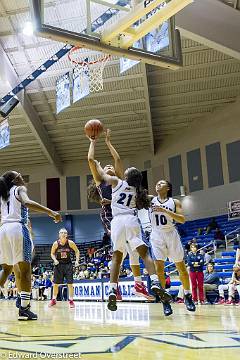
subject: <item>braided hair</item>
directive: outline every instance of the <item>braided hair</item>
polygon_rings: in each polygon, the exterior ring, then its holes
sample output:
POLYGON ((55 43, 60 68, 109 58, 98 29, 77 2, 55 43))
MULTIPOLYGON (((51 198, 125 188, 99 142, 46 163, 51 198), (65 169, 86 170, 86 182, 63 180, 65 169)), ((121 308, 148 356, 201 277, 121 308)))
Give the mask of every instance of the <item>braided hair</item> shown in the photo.
POLYGON ((137 209, 148 209, 150 206, 150 200, 148 197, 147 190, 142 188, 142 176, 141 172, 137 169, 133 167, 130 168, 125 171, 126 179, 126 180, 129 186, 132 186, 136 188, 136 205, 137 209))
POLYGON ((17 174, 13 171, 7 171, 9 172, 5 172, 1 177, 0 175, 0 197, 5 201, 7 201, 9 197, 9 193, 10 189, 14 186, 13 180, 15 179, 16 175, 17 174))

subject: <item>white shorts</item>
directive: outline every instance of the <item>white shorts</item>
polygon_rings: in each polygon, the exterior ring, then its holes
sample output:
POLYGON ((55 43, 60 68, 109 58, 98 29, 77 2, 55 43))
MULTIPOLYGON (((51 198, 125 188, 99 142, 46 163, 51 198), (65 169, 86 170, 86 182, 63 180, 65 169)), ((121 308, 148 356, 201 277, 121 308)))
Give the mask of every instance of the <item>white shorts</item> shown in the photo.
POLYGON ((23 261, 31 263, 32 257, 33 244, 32 241, 29 230, 27 226, 20 223, 14 222, 16 223, 7 223, 3 224, 0 228, 0 264, 14 265, 18 263, 23 261))
POLYGON ((183 261, 184 257, 184 252, 180 237, 176 229, 172 229, 174 230, 166 231, 159 231, 161 230, 155 231, 153 230, 150 236, 150 240, 152 251, 153 259, 156 260, 160 260, 164 261, 168 258, 170 259, 168 260, 175 262, 179 262, 183 261))
POLYGON ((127 248, 133 251, 138 247, 142 245, 146 245, 147 246, 144 240, 141 227, 137 216, 131 215, 129 214, 123 215, 122 214, 114 217, 111 223, 111 237, 113 245, 113 251, 119 251, 124 254, 126 252, 127 248))

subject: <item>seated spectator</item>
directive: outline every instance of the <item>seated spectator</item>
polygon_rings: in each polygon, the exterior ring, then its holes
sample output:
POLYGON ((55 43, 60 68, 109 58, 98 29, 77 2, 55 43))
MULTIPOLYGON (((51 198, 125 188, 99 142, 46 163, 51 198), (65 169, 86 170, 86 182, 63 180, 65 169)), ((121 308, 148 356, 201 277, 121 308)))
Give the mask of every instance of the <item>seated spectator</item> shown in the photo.
POLYGON ((218 227, 218 225, 215 219, 216 218, 212 218, 206 229, 206 234, 208 234, 213 230, 217 229, 218 227))
POLYGON ((75 269, 75 271, 73 275, 73 279, 76 280, 78 279, 79 273, 79 269, 75 269))
POLYGON ((215 273, 214 265, 211 261, 207 264, 207 268, 204 272, 204 295, 206 300, 206 292, 209 291, 217 290, 220 282, 219 276, 218 275, 216 271, 215 273))
POLYGON ((235 291, 237 290, 240 298, 240 267, 238 266, 234 266, 233 271, 232 278, 228 284, 219 285, 218 289, 219 291, 219 299, 218 304, 234 305, 235 291), (228 299, 225 303, 224 290, 228 290, 228 299))
POLYGON ((208 264, 210 261, 211 263, 212 257, 209 253, 207 253, 205 249, 202 249, 199 251, 202 256, 203 254, 204 260, 204 264, 208 264))
POLYGON ((50 279, 49 275, 45 273, 43 275, 43 283, 44 287, 43 296, 43 300, 49 299, 48 300, 52 299, 51 298, 51 294, 52 282, 50 279))
POLYGON ((226 246, 225 241, 225 237, 222 231, 218 228, 216 228, 214 235, 215 243, 217 248, 219 248, 222 244, 225 247, 226 246))
POLYGON ((32 299, 35 300, 39 300, 39 284, 38 280, 35 275, 32 275, 32 299))
POLYGON ((196 244, 191 244, 190 249, 190 251, 187 257, 187 262, 190 269, 190 276, 192 287, 192 291, 193 301, 198 304, 198 297, 201 304, 205 303, 204 302, 204 292, 203 290, 204 276, 203 272, 204 258, 202 255, 197 253, 198 248, 196 244))
POLYGON ((14 289, 16 288, 15 283, 15 281, 12 277, 10 281, 9 279, 7 285, 8 292, 7 290, 8 294, 8 299, 12 299, 10 298, 14 297, 14 289))

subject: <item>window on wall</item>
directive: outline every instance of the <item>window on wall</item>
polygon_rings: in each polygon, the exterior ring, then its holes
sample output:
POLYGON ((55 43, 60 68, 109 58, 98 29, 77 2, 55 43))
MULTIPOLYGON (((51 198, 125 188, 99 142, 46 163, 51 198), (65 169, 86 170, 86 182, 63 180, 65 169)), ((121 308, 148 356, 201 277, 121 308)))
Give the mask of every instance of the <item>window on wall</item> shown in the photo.
POLYGON ((80 177, 78 176, 72 176, 70 177, 66 177, 66 184, 67 204, 67 209, 70 210, 76 210, 81 209, 80 190, 80 177))
POLYGON ((232 183, 230 182, 240 181, 240 168, 239 164, 240 154, 240 141, 236 141, 226 145, 227 153, 228 168, 229 176, 229 182, 232 183))
POLYGON ((35 201, 41 203, 41 188, 40 183, 30 183, 27 185, 28 193, 29 197, 35 201))
POLYGON ((195 150, 188 152, 187 153, 187 163, 188 171, 189 187, 189 191, 191 192, 198 191, 203 189, 203 182, 202 171, 201 156, 200 149, 195 149, 195 150))
POLYGON ((207 163, 208 179, 208 183, 209 187, 213 187, 223 185, 224 183, 222 165, 221 147, 219 142, 212 144, 206 146, 206 159, 207 163))
POLYGON ((46 180, 47 190, 47 207, 48 207, 53 210, 58 211, 60 210, 60 179, 58 178, 50 178, 46 180))
POLYGON ((169 164, 169 168, 170 182, 172 183, 173 189, 173 196, 180 195, 180 186, 184 185, 183 182, 182 170, 182 166, 181 155, 177 155, 177 156, 169 158, 168 160, 169 164))
MULTIPOLYGON (((100 204, 93 202, 92 202, 88 200, 88 209, 94 209, 102 207, 100 205, 100 204)), ((91 183, 93 179, 92 175, 87 175, 87 186, 91 183)))

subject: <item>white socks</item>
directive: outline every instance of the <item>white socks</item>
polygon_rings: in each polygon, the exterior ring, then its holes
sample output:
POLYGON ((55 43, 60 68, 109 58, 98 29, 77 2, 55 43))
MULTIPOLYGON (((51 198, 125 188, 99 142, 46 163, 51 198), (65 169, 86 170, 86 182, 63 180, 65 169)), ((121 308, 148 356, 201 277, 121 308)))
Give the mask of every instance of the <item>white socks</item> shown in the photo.
POLYGON ((117 290, 117 283, 110 283, 109 288, 110 292, 112 289, 117 290))
POLYGON ((25 307, 24 308, 28 306, 30 302, 30 294, 31 294, 30 292, 26 292, 22 291, 20 294, 21 300, 21 307, 25 307))
POLYGON ((150 275, 151 282, 152 281, 159 281, 158 276, 155 274, 154 274, 150 275))

